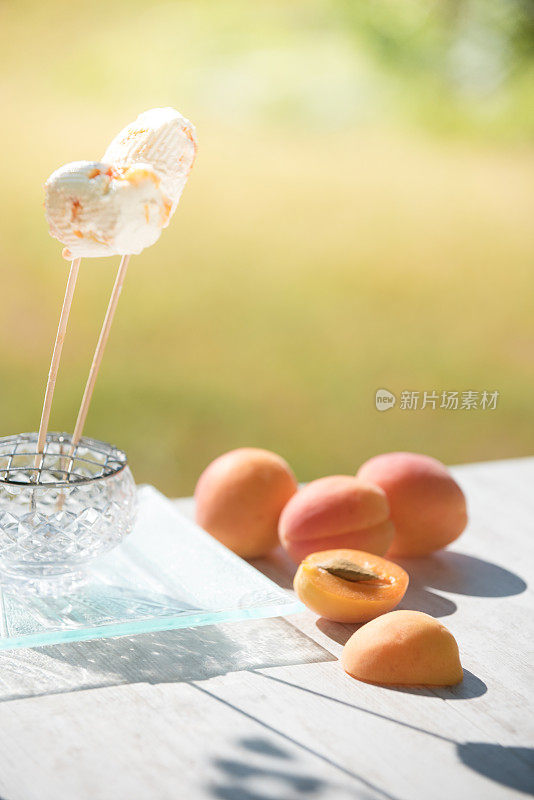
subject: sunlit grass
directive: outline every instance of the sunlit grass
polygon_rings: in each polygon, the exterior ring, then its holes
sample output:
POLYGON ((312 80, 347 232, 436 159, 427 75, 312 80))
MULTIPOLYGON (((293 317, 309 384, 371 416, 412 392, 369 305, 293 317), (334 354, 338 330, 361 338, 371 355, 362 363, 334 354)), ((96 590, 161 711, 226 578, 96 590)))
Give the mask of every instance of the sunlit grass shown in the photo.
MULTIPOLYGON (((360 462, 377 451, 402 448, 429 452, 451 463, 531 453, 532 339, 534 152, 527 146, 433 141, 370 121, 321 128, 274 116, 270 123, 236 111, 225 120, 220 107, 196 89, 217 84, 245 35, 219 19, 217 30, 209 30, 207 3, 196 13, 186 3, 146 10, 140 3, 127 17, 124 4, 105 5, 91 7, 83 37, 72 9, 63 20, 58 5, 34 7, 25 16, 22 9, 6 12, 11 44, 2 58, 17 67, 0 79, 0 98, 9 113, 0 140, 5 157, 0 212, 1 371, 0 434, 36 429, 67 267, 57 242, 49 238, 41 207, 43 179, 62 161, 100 155, 114 132, 145 106, 173 103, 197 123, 200 154, 175 219, 157 245, 133 259, 88 420, 87 433, 117 443, 128 451, 138 481, 152 481, 170 494, 189 493, 203 465, 223 450, 246 444, 273 448, 287 457, 303 480, 320 474, 355 471, 360 462), (392 390, 497 389, 502 393, 497 412, 391 411, 380 415, 374 408, 374 391, 381 386, 392 390), (22 60, 16 58, 16 45, 25 25, 33 34, 22 60), (141 42, 158 34, 158 48, 146 54, 141 42), (37 32, 42 32, 42 47, 33 49, 37 32)), ((117 264, 103 258, 83 264, 57 389, 51 427, 71 430, 117 264)), ((266 30, 279 46, 292 37, 264 7, 266 30)))

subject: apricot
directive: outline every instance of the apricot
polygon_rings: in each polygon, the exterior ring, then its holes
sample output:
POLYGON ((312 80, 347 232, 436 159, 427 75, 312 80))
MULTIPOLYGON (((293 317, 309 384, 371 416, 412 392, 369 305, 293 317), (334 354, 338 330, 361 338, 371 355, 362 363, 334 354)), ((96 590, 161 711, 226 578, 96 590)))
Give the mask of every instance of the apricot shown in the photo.
POLYGON ((342 666, 347 673, 358 680, 370 683, 390 685, 404 685, 449 686, 462 682, 463 674, 456 640, 445 626, 432 617, 422 612, 407 610, 398 610, 383 615, 358 629, 345 644, 342 657, 342 666))
POLYGON ((277 527, 280 514, 286 503, 297 490, 297 482, 289 466, 284 459, 270 451, 254 448, 240 448, 222 455, 209 464, 198 480, 195 491, 196 510, 195 517, 198 524, 225 545, 243 558, 253 558, 265 555, 278 545, 277 527))
POLYGON ((357 549, 383 556, 393 539, 394 531, 390 517, 389 506, 385 493, 378 487, 350 476, 338 475, 319 479, 311 482, 292 497, 284 509, 280 518, 279 531, 281 543, 294 561, 298 563, 309 554, 322 550, 338 548, 357 549))
POLYGON ((404 452, 396 452, 377 456, 364 463, 358 471, 357 478, 376 484, 384 490, 388 498, 395 534, 387 555, 392 558, 403 557, 425 556, 449 544, 461 534, 467 523, 466 501, 462 491, 446 467, 439 461, 428 456, 404 452))
POLYGON ((294 588, 299 599, 314 612, 332 621, 351 623, 366 622, 394 608, 402 600, 408 586, 409 576, 400 566, 371 553, 349 549, 338 549, 318 552, 309 555, 301 562, 294 579, 294 588))

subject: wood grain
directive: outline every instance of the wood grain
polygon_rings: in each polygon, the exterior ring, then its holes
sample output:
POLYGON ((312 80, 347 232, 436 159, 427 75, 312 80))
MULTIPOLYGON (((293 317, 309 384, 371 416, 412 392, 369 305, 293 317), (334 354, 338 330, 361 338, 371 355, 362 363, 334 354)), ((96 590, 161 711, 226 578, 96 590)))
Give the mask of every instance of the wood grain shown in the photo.
MULTIPOLYGON (((285 620, 264 620, 102 641, 0 653, 0 796, 6 800, 162 800, 218 798, 229 800, 292 800, 298 798, 489 799, 520 797, 533 788, 532 753, 534 733, 530 706, 533 602, 527 588, 533 563, 532 510, 534 459, 462 466, 454 470, 468 497, 471 521, 468 530, 452 548, 417 564, 405 562, 413 581, 403 605, 438 615, 457 637, 467 674, 463 684, 451 690, 397 690, 360 684, 344 675, 336 659, 354 626, 330 624, 305 612, 285 620)), ((282 553, 255 564, 283 585, 290 585, 292 568, 282 553)), ((190 500, 180 505, 191 514, 190 500)))

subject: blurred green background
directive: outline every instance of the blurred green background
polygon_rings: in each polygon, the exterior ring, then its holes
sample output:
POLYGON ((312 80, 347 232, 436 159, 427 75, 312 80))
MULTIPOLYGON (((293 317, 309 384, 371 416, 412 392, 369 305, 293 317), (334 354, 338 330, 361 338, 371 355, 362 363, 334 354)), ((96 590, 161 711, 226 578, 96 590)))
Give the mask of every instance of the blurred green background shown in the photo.
MULTIPOLYGON (((69 160, 100 157, 112 136, 143 109, 173 104, 197 125, 199 157, 173 222, 157 244, 132 260, 85 431, 127 449, 137 481, 150 481, 171 495, 190 493, 201 470, 216 454, 244 444, 266 447, 285 455, 302 481, 333 472, 351 472, 376 452, 402 448, 429 453, 449 463, 525 455, 533 451, 534 23, 532 2, 449 2, 310 0, 239 2, 235 1, 43 3, 0 3, 1 172, 0 221, 0 434, 36 429, 67 271, 59 243, 49 237, 42 209, 42 184, 53 169, 69 160), (374 395, 376 390, 499 390, 497 410, 375 411, 374 395)), ((111 258, 83 262, 57 386, 51 429, 71 431, 117 265, 111 258)))

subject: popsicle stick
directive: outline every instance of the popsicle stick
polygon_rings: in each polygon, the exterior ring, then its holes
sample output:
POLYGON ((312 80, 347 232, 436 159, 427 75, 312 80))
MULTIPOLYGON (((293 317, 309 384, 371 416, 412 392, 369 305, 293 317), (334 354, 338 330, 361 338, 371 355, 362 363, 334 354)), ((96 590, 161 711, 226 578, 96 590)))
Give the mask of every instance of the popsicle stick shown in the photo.
POLYGON ((45 392, 42 412, 38 434, 36 462, 34 467, 39 468, 41 462, 46 440, 53 398, 62 350, 67 328, 68 321, 81 261, 81 257, 73 260, 71 264, 64 298, 54 345, 45 392))
POLYGON ((122 255, 120 263, 104 320, 100 333, 83 396, 72 438, 70 455, 72 455, 82 435, 100 366, 108 338, 130 259, 130 255, 122 255))

